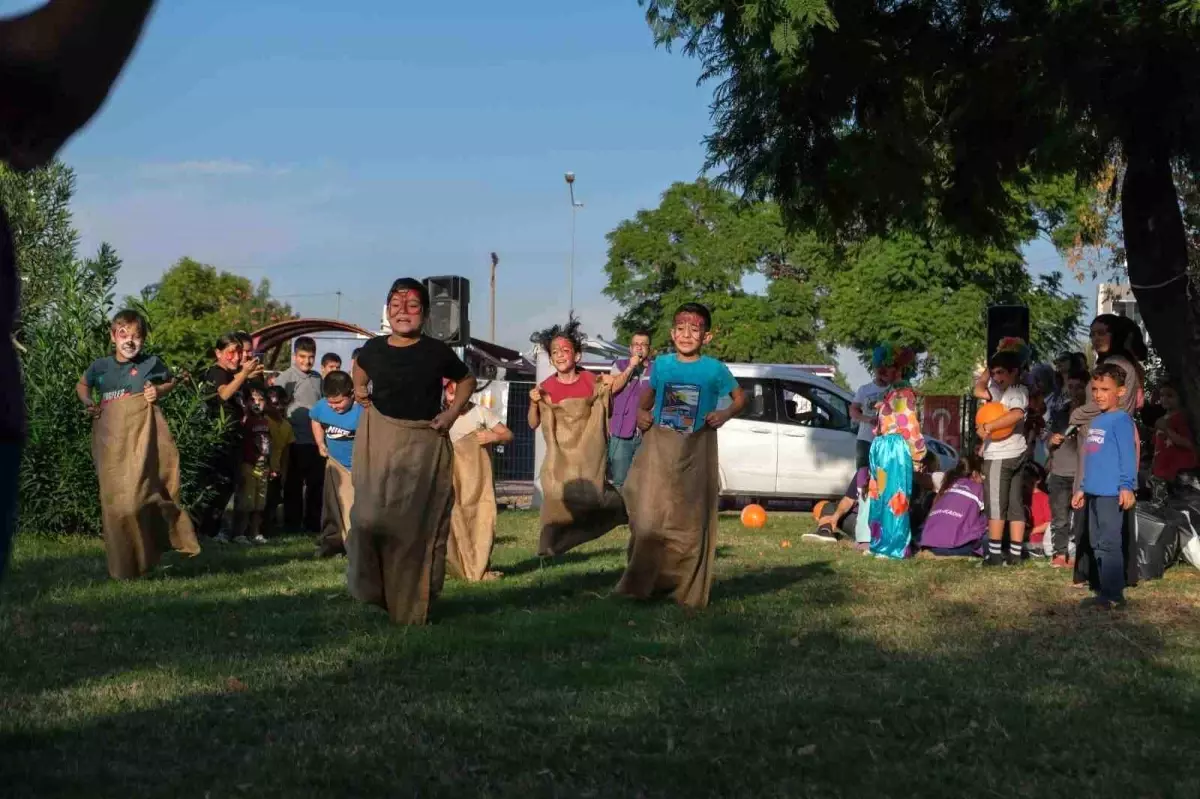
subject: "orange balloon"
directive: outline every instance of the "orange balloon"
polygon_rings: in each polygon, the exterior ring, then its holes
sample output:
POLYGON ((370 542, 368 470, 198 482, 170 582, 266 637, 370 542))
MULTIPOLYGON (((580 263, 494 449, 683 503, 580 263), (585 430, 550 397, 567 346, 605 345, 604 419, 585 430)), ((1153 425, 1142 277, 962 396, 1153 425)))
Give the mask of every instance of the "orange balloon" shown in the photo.
POLYGON ((813 519, 819 521, 826 513, 826 509, 830 503, 825 499, 814 504, 812 511, 813 519))
MULTIPOLYGON (((1000 402, 989 402, 979 407, 976 416, 976 427, 994 422, 1007 414, 1009 410, 1000 402)), ((1012 435, 1014 431, 1013 427, 993 429, 990 436, 990 441, 998 441, 1006 439, 1012 435)))
POLYGON ((765 510, 760 505, 754 504, 750 504, 744 508, 741 514, 741 520, 744 526, 748 528, 760 528, 764 526, 767 518, 765 510))

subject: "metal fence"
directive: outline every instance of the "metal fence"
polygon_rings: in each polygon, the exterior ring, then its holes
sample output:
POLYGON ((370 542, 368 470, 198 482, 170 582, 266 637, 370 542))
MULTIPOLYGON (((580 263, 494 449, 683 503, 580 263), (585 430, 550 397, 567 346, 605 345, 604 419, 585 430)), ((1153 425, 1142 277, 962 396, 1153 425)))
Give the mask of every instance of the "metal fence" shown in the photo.
POLYGON ((527 418, 530 402, 529 393, 535 386, 534 382, 514 382, 508 382, 507 417, 504 422, 514 434, 514 440, 509 444, 495 447, 493 454, 493 471, 496 481, 532 481, 534 477, 534 444, 536 432, 529 428, 527 418))

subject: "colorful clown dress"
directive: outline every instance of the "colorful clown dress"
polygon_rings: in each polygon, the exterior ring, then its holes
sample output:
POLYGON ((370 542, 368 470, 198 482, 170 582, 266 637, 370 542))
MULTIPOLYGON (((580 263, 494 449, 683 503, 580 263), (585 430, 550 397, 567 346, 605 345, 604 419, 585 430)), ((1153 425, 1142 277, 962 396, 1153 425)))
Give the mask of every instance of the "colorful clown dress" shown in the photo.
POLYGON ((870 455, 871 482, 869 490, 870 504, 871 553, 890 558, 903 558, 907 556, 911 539, 909 511, 913 482, 913 465, 925 457, 926 448, 916 411, 916 396, 910 387, 900 385, 889 392, 880 406, 878 435, 872 444, 870 455))

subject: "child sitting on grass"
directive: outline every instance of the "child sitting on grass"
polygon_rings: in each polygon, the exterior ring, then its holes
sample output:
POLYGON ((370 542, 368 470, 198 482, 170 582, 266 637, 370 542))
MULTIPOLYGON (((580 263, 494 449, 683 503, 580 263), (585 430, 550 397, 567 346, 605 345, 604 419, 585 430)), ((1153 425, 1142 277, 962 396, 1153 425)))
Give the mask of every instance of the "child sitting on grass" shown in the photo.
POLYGON ((1185 415, 1181 408, 1181 403, 1178 391, 1174 385, 1166 383, 1160 387, 1159 398, 1165 412, 1155 423, 1154 451, 1152 473, 1156 480, 1168 484, 1174 482, 1180 472, 1197 468, 1197 456, 1190 429, 1185 415))
POLYGON ((984 512, 982 458, 976 453, 963 455, 955 467, 945 475, 923 529, 920 542, 922 550, 937 556, 971 556, 988 531, 984 512))

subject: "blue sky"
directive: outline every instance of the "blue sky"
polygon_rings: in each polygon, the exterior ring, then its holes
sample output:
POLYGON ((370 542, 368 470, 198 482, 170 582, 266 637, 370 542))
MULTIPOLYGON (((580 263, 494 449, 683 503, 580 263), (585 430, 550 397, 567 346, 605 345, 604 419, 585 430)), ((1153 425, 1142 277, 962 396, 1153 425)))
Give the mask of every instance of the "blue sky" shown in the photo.
MULTIPOLYGON (((326 0, 169 0, 160 2, 141 44, 106 108, 62 153, 79 175, 74 211, 85 252, 108 240, 124 260, 120 291, 135 292, 184 254, 271 283, 276 295, 321 294, 287 299, 300 314, 333 316, 340 288, 343 317, 374 328, 390 280, 405 275, 462 274, 473 281, 473 333, 486 337, 488 252, 500 254, 497 335, 500 343, 523 348, 531 331, 564 317, 571 214, 562 173, 576 171, 579 200, 574 303, 588 331, 609 335, 614 307, 601 295, 606 232, 641 208, 652 207, 669 183, 699 176, 712 86, 696 87, 699 63, 655 48, 636 2, 566 3, 550 0, 438 3, 331 3, 326 0)), ((1051 247, 1035 246, 1029 260, 1040 271, 1059 263, 1051 247)), ((33 7, 31 0, 0 0, 0 14, 33 7)))

